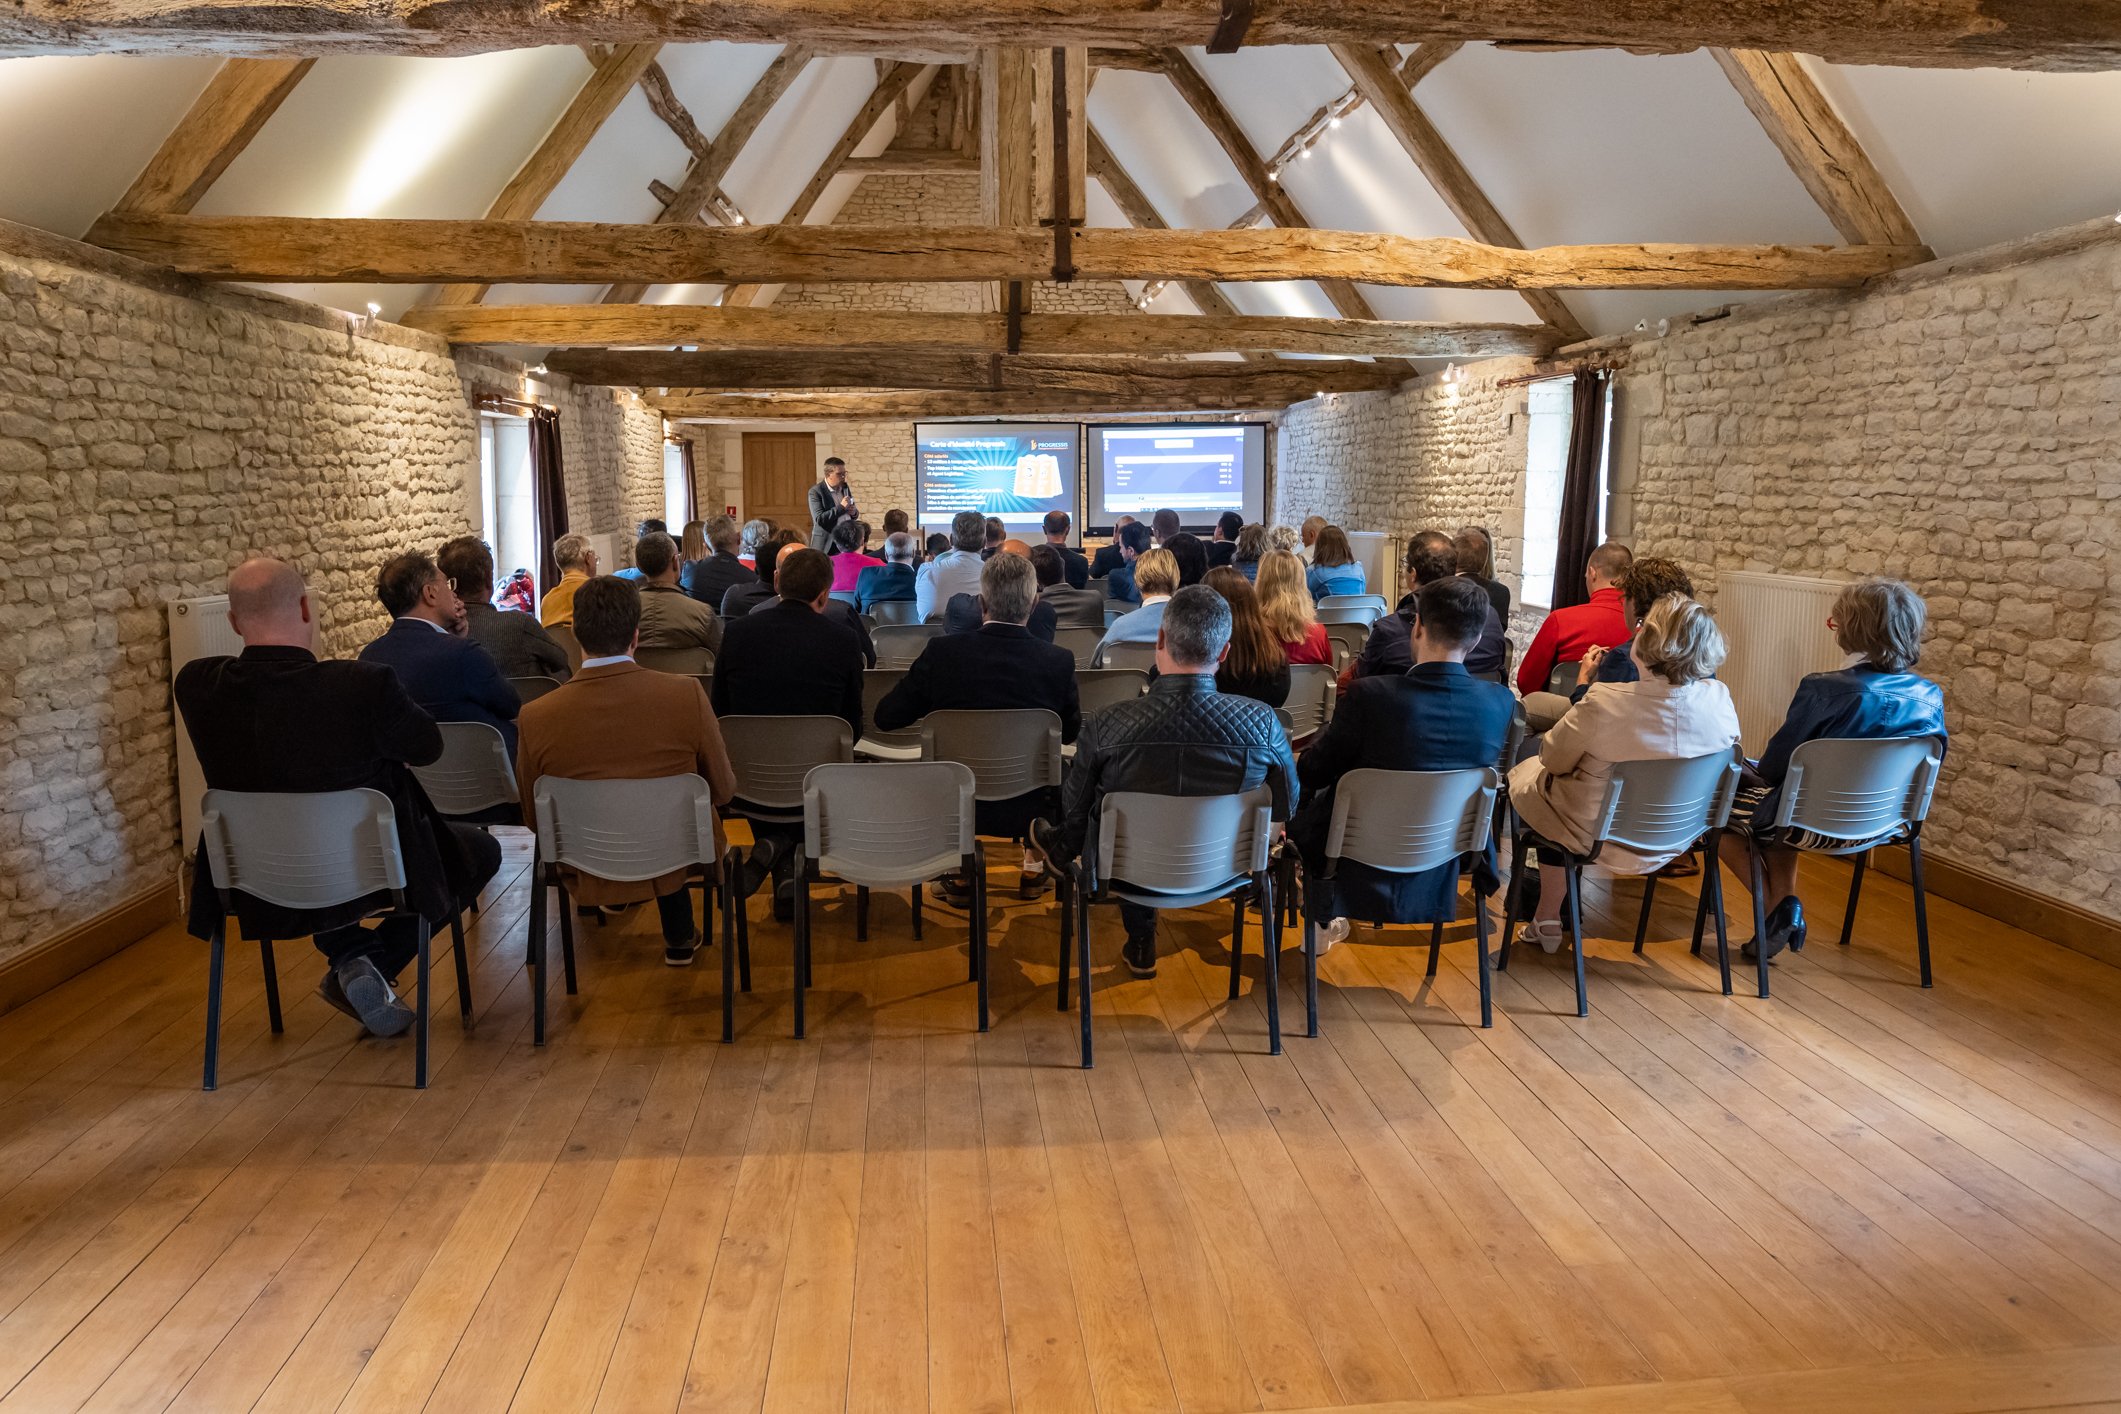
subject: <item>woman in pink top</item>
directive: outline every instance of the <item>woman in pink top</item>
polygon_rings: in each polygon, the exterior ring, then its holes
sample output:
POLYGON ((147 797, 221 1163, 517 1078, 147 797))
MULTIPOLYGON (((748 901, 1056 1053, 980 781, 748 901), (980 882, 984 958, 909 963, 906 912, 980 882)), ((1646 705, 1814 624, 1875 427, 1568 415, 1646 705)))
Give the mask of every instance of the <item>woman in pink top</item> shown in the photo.
POLYGON ((833 569, 832 592, 853 593, 863 569, 884 564, 881 559, 866 552, 871 529, 868 524, 844 519, 832 531, 835 551, 831 561, 833 569))

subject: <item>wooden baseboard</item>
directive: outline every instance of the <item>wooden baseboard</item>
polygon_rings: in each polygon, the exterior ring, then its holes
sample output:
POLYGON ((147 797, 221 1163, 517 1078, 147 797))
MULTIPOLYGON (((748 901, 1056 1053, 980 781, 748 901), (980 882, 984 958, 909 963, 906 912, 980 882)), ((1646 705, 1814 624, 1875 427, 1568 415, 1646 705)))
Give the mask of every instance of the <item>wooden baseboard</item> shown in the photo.
POLYGON ((57 986, 170 923, 179 917, 180 895, 176 878, 149 888, 59 934, 31 946, 0 963, 0 1013, 5 1013, 57 986))
MULTIPOLYGON (((1928 892, 2112 965, 2121 966, 2121 922, 2039 893, 2011 879, 1925 850, 1925 881, 1928 892)), ((1872 862, 1879 871, 1904 882, 1909 876, 1909 857, 1905 847, 1876 850, 1872 862)))

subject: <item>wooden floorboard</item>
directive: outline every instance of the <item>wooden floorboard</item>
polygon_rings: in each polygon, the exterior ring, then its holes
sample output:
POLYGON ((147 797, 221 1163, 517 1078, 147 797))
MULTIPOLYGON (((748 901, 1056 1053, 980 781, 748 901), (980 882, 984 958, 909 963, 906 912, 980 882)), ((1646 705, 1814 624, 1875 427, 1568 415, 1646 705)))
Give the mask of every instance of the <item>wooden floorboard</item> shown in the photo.
POLYGON ((1453 927, 1433 978, 1423 930, 1362 930, 1322 962, 1321 1036, 1305 1037, 1296 936, 1285 938, 1284 1055, 1270 1056, 1258 920, 1233 1000, 1227 906, 1165 916, 1156 980, 1126 976, 1110 909, 1093 918, 1097 1069, 1078 1069, 1076 1014, 1054 1009, 1054 907, 1015 899, 1013 869, 995 869, 992 1032, 975 1032, 964 915, 933 903, 916 942, 903 897, 874 897, 869 940, 855 938, 851 896, 819 890, 809 1037, 791 1037, 790 935, 753 905, 754 991, 738 999, 739 1042, 720 1045, 719 957, 664 968, 652 909, 580 928, 581 994, 552 983, 550 1045, 529 1039, 527 836, 506 831, 504 870, 471 928, 476 1026, 457 1024, 454 971, 438 941, 431 1088, 411 1090, 409 1043, 366 1040, 311 993, 320 966, 305 941, 279 945, 286 1034, 268 1033, 256 949, 231 949, 220 1090, 198 1090, 205 950, 172 926, 0 1019, 0 1410, 802 1411, 1683 1410, 1717 1414, 2121 1408, 2121 971, 1946 903, 1933 903, 1937 987, 1916 986, 1908 886, 1874 876, 1850 948, 1836 946, 1846 870, 1806 860, 1813 941, 1773 966, 1774 996, 1720 994, 1713 959, 1688 956, 1695 884, 1663 887, 1643 955, 1630 950, 1639 882, 1588 888, 1590 1017, 1576 1018, 1569 957, 1521 950, 1494 983, 1497 1026, 1481 1031, 1470 922, 1453 927))

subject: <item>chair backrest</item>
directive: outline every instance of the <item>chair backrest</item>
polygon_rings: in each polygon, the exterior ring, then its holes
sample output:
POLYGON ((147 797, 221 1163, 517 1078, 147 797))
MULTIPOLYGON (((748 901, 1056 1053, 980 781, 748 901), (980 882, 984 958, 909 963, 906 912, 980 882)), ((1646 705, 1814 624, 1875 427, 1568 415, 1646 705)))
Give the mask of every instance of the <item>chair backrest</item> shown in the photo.
POLYGON ((1092 668, 1096 649, 1103 636, 1102 630, 1086 627, 1063 627, 1056 630, 1054 643, 1073 652, 1078 670, 1092 668))
POLYGON ((541 676, 509 677, 508 682, 516 691, 520 702, 525 705, 558 688, 561 684, 556 678, 541 676))
POLYGON ((829 591, 830 599, 839 601, 859 610, 860 606, 858 594, 854 591, 835 591, 829 591))
POLYGON ((1326 624, 1329 640, 1342 650, 1346 659, 1351 660, 1360 655, 1368 640, 1371 625, 1355 623, 1326 624))
POLYGON ((1521 701, 1513 704, 1513 712, 1497 768, 1506 776, 1515 764, 1527 730, 1527 718, 1521 701))
POLYGON ((881 627, 916 624, 920 621, 916 602, 910 599, 873 601, 867 613, 877 627, 881 627))
POLYGON ((803 810, 805 853, 826 874, 866 888, 907 887, 960 867, 974 849, 974 780, 972 770, 956 762, 830 764, 813 767, 805 776, 803 810))
POLYGON ((1292 739, 1301 739, 1322 730, 1331 717, 1336 691, 1336 677, 1331 667, 1317 664, 1297 664, 1290 667, 1291 683, 1284 705, 1293 724, 1292 739))
POLYGON ((641 881, 716 861, 714 834, 715 809, 708 783, 695 773, 646 779, 587 780, 542 776, 533 785, 539 860, 563 865, 597 878, 616 881, 641 881))
POLYGON ((1549 673, 1545 689, 1548 693, 1566 697, 1571 695, 1575 687, 1580 667, 1580 662, 1557 663, 1549 673))
POLYGON ((1944 755, 1944 743, 1937 737, 1925 735, 1874 739, 1823 738, 1806 741, 1794 749, 1778 803, 1775 826, 1800 828, 1824 836, 1852 840, 1870 839, 1926 820, 1944 755))
POLYGON ((903 668, 911 664, 924 650, 928 642, 943 632, 940 622, 882 625, 871 635, 877 654, 877 666, 903 668))
POLYGON ((1174 894, 1196 893, 1266 869, 1272 839, 1271 790, 1263 785, 1242 794, 1188 797, 1117 791, 1102 799, 1097 844, 1097 878, 1101 881, 1122 881, 1139 889, 1174 894))
POLYGON ((984 801, 1012 800, 1036 790, 1061 784, 1061 721, 1057 714, 1045 709, 949 710, 930 712, 920 723, 923 760, 957 762, 969 768, 975 777, 977 799, 984 801))
POLYGON ((1137 698, 1148 688, 1148 675, 1145 670, 1136 668, 1113 668, 1091 669, 1079 668, 1076 675, 1080 712, 1085 716, 1108 707, 1137 698))
POLYGON ((1125 601, 1113 600, 1108 600, 1104 610, 1105 623, 1108 628, 1133 607, 1125 601))
POLYGON ((1397 771, 1363 767, 1346 773, 1337 783, 1325 852, 1330 860, 1348 859, 1384 871, 1413 873, 1439 866, 1463 855, 1487 848, 1502 773, 1491 767, 1437 771, 1397 771))
POLYGON ((547 632, 566 651, 571 671, 579 671, 585 655, 584 650, 568 624, 548 626, 547 632))
POLYGON ((1349 595, 1328 595, 1317 601, 1316 607, 1323 616, 1324 611, 1356 609, 1368 611, 1370 622, 1385 613, 1390 606, 1383 595, 1365 593, 1349 595))
POLYGON ((1146 672, 1155 665, 1155 644, 1151 642, 1121 642, 1107 645, 1103 649, 1101 666, 1105 668, 1128 668, 1146 672))
POLYGON ((879 746, 917 750, 922 746, 919 723, 892 731, 881 730, 875 724, 876 708, 904 678, 907 670, 903 668, 874 668, 863 671, 863 712, 864 728, 863 741, 879 746))
POLYGON ((1329 628, 1338 625, 1357 625, 1367 628, 1381 615, 1367 606, 1334 606, 1320 605, 1316 610, 1317 621, 1329 628))
POLYGON ((848 722, 836 716, 731 716, 720 719, 720 727, 736 774, 736 804, 776 815, 798 816, 803 806, 803 779, 816 765, 851 762, 853 738, 848 722))
POLYGON ((1735 748, 1691 758, 1628 761, 1614 764, 1593 836, 1593 851, 1608 841, 1646 854, 1675 853, 1689 847, 1707 831, 1727 823, 1739 776, 1739 753, 1735 748))
POLYGON ((332 908, 383 891, 402 893, 407 877, 392 802, 384 793, 366 788, 324 793, 268 793, 207 790, 202 801, 203 838, 214 886, 223 891, 239 891, 269 903, 296 909, 332 908))
POLYGON ((413 772, 437 810, 447 816, 471 815, 497 806, 519 802, 517 779, 500 731, 488 723, 439 723, 443 744, 443 754, 432 764, 413 768, 413 772))
POLYGON ((641 667, 661 672, 682 675, 711 674, 715 663, 715 654, 706 648, 695 647, 679 648, 638 648, 634 655, 635 662, 641 667))

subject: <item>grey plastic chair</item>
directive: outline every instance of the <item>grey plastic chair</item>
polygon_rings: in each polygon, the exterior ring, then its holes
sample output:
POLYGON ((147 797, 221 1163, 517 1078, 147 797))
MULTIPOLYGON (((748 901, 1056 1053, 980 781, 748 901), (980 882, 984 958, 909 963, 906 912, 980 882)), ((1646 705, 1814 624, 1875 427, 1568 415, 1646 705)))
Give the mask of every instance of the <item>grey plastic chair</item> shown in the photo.
MULTIPOLYGON (((1856 859, 1839 944, 1850 944, 1862 885, 1873 846, 1905 840, 1909 850, 1921 986, 1931 987, 1932 977, 1920 832, 1932 802, 1946 745, 1935 735, 1869 739, 1823 738, 1804 742, 1794 749, 1767 840, 1801 831, 1816 839, 1788 841, 1807 851, 1856 859)), ((1762 867, 1757 850, 1751 858, 1756 939, 1765 933, 1762 867)))
POLYGON ((1336 678, 1331 668, 1316 664, 1299 664, 1290 666, 1291 684, 1284 706, 1291 724, 1288 733, 1292 743, 1315 736, 1331 720, 1336 696, 1336 678))
MULTIPOLYGON (((735 794, 723 813, 760 824, 801 826, 805 818, 805 778, 818 765, 851 763, 854 743, 850 725, 838 716, 729 716, 719 722, 737 779, 735 794)), ((748 946, 748 913, 736 889, 737 851, 732 849, 723 861, 728 914, 734 915, 738 960, 743 969, 741 990, 749 991, 748 946)), ((805 995, 810 976, 809 959, 800 937, 795 948, 794 1034, 801 1038, 806 1031, 805 995)))
POLYGON ((968 978, 977 984, 978 1028, 984 1033, 989 1027, 985 861, 974 833, 974 776, 971 768, 957 762, 927 761, 883 764, 831 764, 812 768, 804 782, 804 859, 797 886, 796 921, 801 953, 809 955, 811 885, 828 877, 856 885, 857 940, 866 940, 869 890, 908 888, 916 902, 925 883, 951 870, 963 870, 972 882, 968 978))
MULTIPOLYGON (((392 802, 384 793, 366 788, 326 793, 266 793, 207 790, 202 799, 202 844, 221 907, 210 943, 203 1089, 216 1089, 227 915, 234 913, 237 893, 282 907, 307 910, 335 908, 377 895, 388 895, 389 903, 368 917, 413 917, 416 927, 415 1088, 426 1088, 429 1033, 430 926, 425 918, 405 904, 406 870, 392 802)), ((272 938, 259 940, 271 1032, 284 1031, 272 938)), ((452 920, 461 1016, 468 1026, 471 1015, 468 957, 460 921, 452 920)))
MULTIPOLYGON (((1394 873, 1419 873, 1487 850, 1503 774, 1492 767, 1422 772, 1359 768, 1343 775, 1334 788, 1334 806, 1325 843, 1325 868, 1315 876, 1306 871, 1305 889, 1333 878, 1343 860, 1394 873)), ((1482 1028, 1492 1026, 1489 925, 1485 900, 1476 898, 1474 908, 1477 925, 1482 1028)), ((1307 1036, 1318 1036, 1316 924, 1307 916, 1303 919, 1307 1036)), ((1433 922, 1426 976, 1436 976, 1445 922, 1433 922)))
POLYGON ((1148 675, 1145 670, 1134 668, 1079 669, 1076 675, 1080 712, 1086 718, 1094 712, 1137 698, 1148 688, 1148 675))
POLYGON ((977 800, 987 802, 1010 801, 1040 789, 1057 789, 1061 783, 1061 722, 1058 715, 1046 709, 950 710, 931 712, 919 724, 923 760, 961 763, 973 771, 977 800))
POLYGON ((1353 619, 1341 620, 1329 620, 1323 616, 1329 611, 1347 611, 1351 610, 1367 612, 1369 618, 1364 622, 1373 622, 1387 612, 1390 606, 1384 595, 1366 593, 1355 595, 1328 595, 1318 601, 1316 607, 1320 614, 1322 622, 1357 622, 1353 619))
POLYGON ((1358 623, 1325 624, 1329 639, 1338 649, 1336 668, 1344 668, 1347 662, 1359 657, 1367 643, 1370 633, 1370 625, 1358 623))
POLYGON ((860 612, 859 596, 853 591, 829 591, 829 598, 846 604, 860 612))
POLYGON ((1085 627, 1063 627, 1057 629, 1054 641, 1056 645, 1068 649, 1074 655, 1078 671, 1094 668, 1095 652, 1103 636, 1102 630, 1085 627))
POLYGON ((919 723, 893 731, 880 730, 875 724, 875 714, 878 706, 905 677, 906 670, 902 668, 874 668, 865 670, 863 677, 863 710, 864 732, 853 748, 857 756, 886 761, 916 761, 922 756, 919 723))
MULTIPOLYGON (((1523 829, 1514 840, 1507 909, 1496 970, 1507 970, 1529 851, 1536 847, 1561 857, 1566 878, 1564 921, 1574 953, 1578 1016, 1588 1016, 1580 895, 1582 867, 1595 862, 1608 842, 1649 854, 1683 853, 1702 846, 1712 861, 1728 821, 1739 774, 1739 753, 1736 749, 1690 758, 1622 762, 1613 766, 1587 850, 1577 854, 1523 829)), ((1723 993, 1731 994, 1729 951, 1720 876, 1714 867, 1707 868, 1701 909, 1714 909, 1723 993)), ((1768 996, 1767 961, 1763 950, 1758 960, 1759 996, 1768 996)), ((1636 946, 1639 952, 1653 892, 1647 886, 1636 946)), ((1701 939, 1697 920, 1696 951, 1701 939)))
POLYGON ((919 623, 916 600, 873 600, 868 611, 869 616, 877 627, 908 625, 919 623))
POLYGON ((579 672, 585 653, 569 624, 547 626, 547 633, 561 645, 567 654, 571 672, 579 672))
MULTIPOLYGON (((528 925, 532 979, 534 1044, 543 1045, 546 1013, 546 889, 558 889, 565 983, 569 996, 579 992, 570 908, 562 868, 612 882, 639 882, 682 871, 697 874, 686 887, 700 886, 703 896, 702 937, 711 930, 717 859, 714 843, 715 809, 708 784, 695 773, 644 779, 584 780, 543 775, 532 786, 537 849, 528 925)), ((725 1041, 730 1037, 731 960, 725 909, 724 987, 725 1041)))
POLYGON ((871 635, 877 654, 876 666, 882 668, 905 668, 918 658, 932 638, 940 636, 943 631, 940 623, 930 622, 881 626, 871 635))
POLYGON ((1567 698, 1573 693, 1580 669, 1580 662, 1557 663, 1549 674, 1545 690, 1550 693, 1567 698))
POLYGON ((1154 642, 1120 642, 1105 645, 1099 654, 1097 666, 1106 669, 1132 669, 1141 671, 1145 674, 1154 667, 1156 650, 1154 642))
POLYGON ((1159 909, 1189 909, 1236 894, 1230 960, 1230 999, 1239 996, 1246 896, 1259 905, 1265 956, 1264 979, 1272 1054, 1281 1054, 1278 979, 1281 928, 1269 859, 1275 838, 1271 789, 1264 785, 1242 794, 1190 797, 1117 791, 1102 798, 1095 832, 1071 879, 1064 876, 1057 1006, 1068 1010, 1072 942, 1081 973, 1080 1004, 1081 1064, 1093 1066, 1089 906, 1124 901, 1159 909))
POLYGON ((634 654, 634 661, 641 667, 660 672, 678 675, 712 674, 715 663, 715 653, 699 646, 680 648, 638 648, 634 654))
POLYGON ((520 702, 525 705, 557 689, 561 684, 558 680, 548 676, 509 677, 509 682, 516 691, 520 702))
POLYGON ((516 775, 500 730, 486 723, 438 723, 443 742, 443 753, 433 764, 411 768, 436 809, 443 815, 455 817, 473 815, 505 805, 518 805, 520 798, 516 775))
POLYGON ((1329 627, 1340 625, 1358 625, 1368 629, 1381 615, 1381 611, 1374 611, 1367 605, 1330 605, 1322 603, 1315 609, 1317 621, 1329 627))

